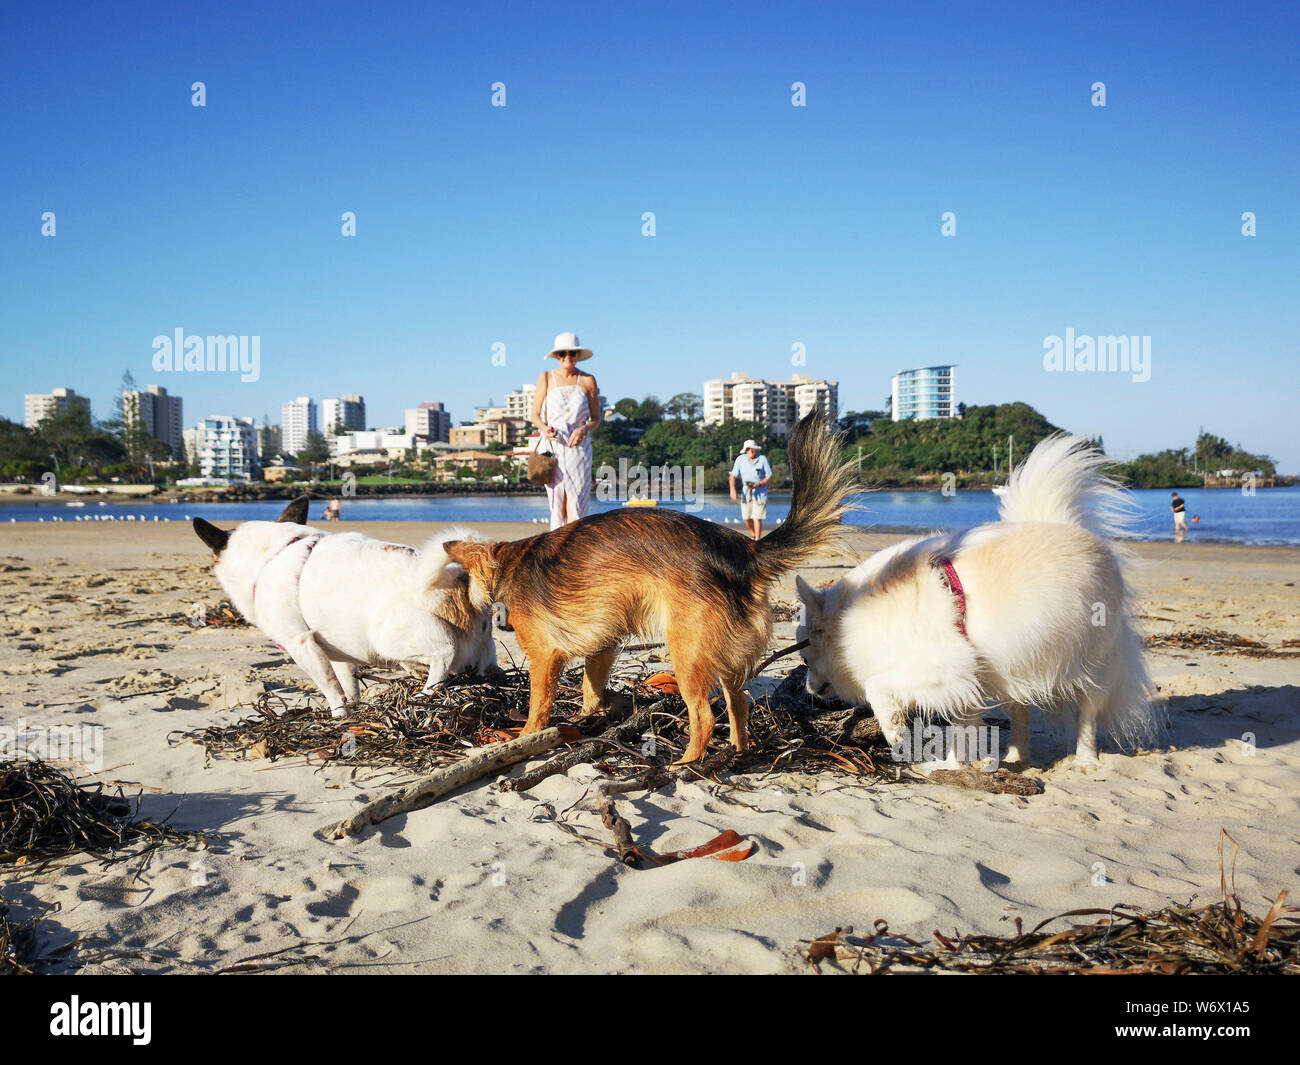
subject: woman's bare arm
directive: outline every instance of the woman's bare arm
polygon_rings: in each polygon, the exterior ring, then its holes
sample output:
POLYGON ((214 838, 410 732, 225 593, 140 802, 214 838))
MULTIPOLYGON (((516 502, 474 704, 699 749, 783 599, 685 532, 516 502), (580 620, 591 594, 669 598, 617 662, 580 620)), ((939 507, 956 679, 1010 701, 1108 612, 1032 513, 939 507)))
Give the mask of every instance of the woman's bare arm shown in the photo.
POLYGON ((539 377, 536 388, 535 397, 531 413, 531 419, 534 425, 540 430, 545 430, 545 425, 543 419, 543 413, 549 380, 549 372, 543 371, 539 377))

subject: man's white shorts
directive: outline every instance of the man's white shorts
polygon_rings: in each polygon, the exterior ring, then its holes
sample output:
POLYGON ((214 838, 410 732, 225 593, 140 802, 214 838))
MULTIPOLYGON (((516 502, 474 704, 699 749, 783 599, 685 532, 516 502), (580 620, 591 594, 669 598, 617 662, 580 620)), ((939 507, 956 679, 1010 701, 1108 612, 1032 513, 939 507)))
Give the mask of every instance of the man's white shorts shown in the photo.
POLYGON ((747 501, 741 501, 740 505, 741 509, 741 516, 743 520, 759 520, 761 521, 766 519, 766 498, 747 501))

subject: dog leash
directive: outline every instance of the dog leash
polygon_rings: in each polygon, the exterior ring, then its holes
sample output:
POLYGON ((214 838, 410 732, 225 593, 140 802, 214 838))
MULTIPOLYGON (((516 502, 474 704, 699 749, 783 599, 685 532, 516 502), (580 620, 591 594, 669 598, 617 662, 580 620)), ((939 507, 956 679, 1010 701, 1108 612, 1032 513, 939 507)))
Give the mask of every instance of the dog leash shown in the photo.
POLYGON ((947 557, 941 557, 932 560, 932 564, 941 570, 946 585, 955 598, 959 614, 957 622, 957 630, 965 637, 969 639, 966 626, 967 603, 964 589, 951 559, 947 557))

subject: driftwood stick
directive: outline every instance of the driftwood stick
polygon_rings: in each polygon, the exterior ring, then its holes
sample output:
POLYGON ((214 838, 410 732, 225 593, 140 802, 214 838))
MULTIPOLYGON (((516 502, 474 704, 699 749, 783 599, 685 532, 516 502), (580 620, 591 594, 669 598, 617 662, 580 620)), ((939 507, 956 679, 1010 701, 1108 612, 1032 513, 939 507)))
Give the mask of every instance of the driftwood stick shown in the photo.
POLYGON ((638 738, 651 727, 653 715, 660 710, 666 701, 661 699, 639 710, 629 719, 604 731, 600 736, 594 737, 569 750, 550 759, 535 769, 511 779, 502 781, 500 786, 503 791, 526 791, 550 776, 565 772, 577 765, 593 762, 608 750, 608 745, 603 741, 612 740, 622 744, 638 738))
POLYGON ((459 761, 444 767, 396 792, 368 803, 333 829, 332 838, 337 839, 357 834, 366 826, 376 824, 391 817, 417 809, 469 782, 509 765, 542 754, 564 742, 560 728, 552 727, 533 734, 478 748, 459 761))
POLYGON ((810 642, 807 638, 792 645, 773 653, 758 666, 751 674, 751 679, 759 675, 771 664, 778 659, 807 647, 810 642))
POLYGON ((624 864, 637 865, 640 860, 633 841, 629 822, 617 814, 611 797, 601 791, 598 806, 603 824, 612 831, 614 838, 614 848, 619 858, 624 864))

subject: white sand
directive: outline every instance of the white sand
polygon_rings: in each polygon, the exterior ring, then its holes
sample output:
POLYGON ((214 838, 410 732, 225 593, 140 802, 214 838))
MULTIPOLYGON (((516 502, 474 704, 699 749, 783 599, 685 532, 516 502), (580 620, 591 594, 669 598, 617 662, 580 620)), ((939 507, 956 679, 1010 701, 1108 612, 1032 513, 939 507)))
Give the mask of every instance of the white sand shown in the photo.
MULTIPOLYGON (((1151 657, 1154 676, 1170 699, 1170 726, 1158 751, 1133 757, 1105 747, 1100 770, 1084 773, 1062 764, 1069 738, 1033 724, 1034 763, 1047 791, 1033 798, 973 793, 929 783, 894 785, 792 775, 679 785, 618 801, 639 842, 660 851, 695 846, 728 827, 757 842, 759 852, 741 864, 698 859, 648 871, 624 867, 605 849, 610 837, 588 802, 598 770, 585 766, 525 794, 499 793, 488 781, 339 844, 321 832, 380 791, 391 776, 287 763, 213 760, 194 744, 167 745, 168 732, 236 720, 229 706, 266 686, 305 687, 305 678, 255 629, 189 629, 155 618, 221 600, 205 550, 187 526, 28 525, 0 526, 4 643, 0 666, 3 723, 104 725, 104 778, 146 786, 143 812, 224 836, 213 852, 158 851, 147 868, 77 864, 7 882, 5 893, 20 914, 58 901, 41 934, 45 950, 89 933, 147 956, 87 967, 92 971, 216 968, 308 939, 302 970, 426 972, 806 972, 796 945, 841 925, 869 928, 875 919, 924 942, 933 930, 998 933, 1068 909, 1218 898, 1218 830, 1225 827, 1241 845, 1235 887, 1247 906, 1262 912, 1282 888, 1295 888, 1300 827, 1300 661, 1157 651, 1151 657), (97 615, 97 605, 119 604, 126 612, 97 615)), ((1275 647, 1300 637, 1298 549, 1141 544, 1135 580, 1149 631, 1192 626, 1237 632, 1275 647)), ((433 526, 347 524, 380 537, 419 545, 433 526)), ((834 578, 853 560, 831 559, 802 571, 815 584, 834 578)), ((851 542, 862 555, 897 538, 857 535, 851 542)), ((533 535, 536 526, 484 527, 503 537, 533 535)), ((793 625, 778 625, 774 649, 792 641, 793 625)), ((794 602, 792 578, 775 597, 794 602)))

